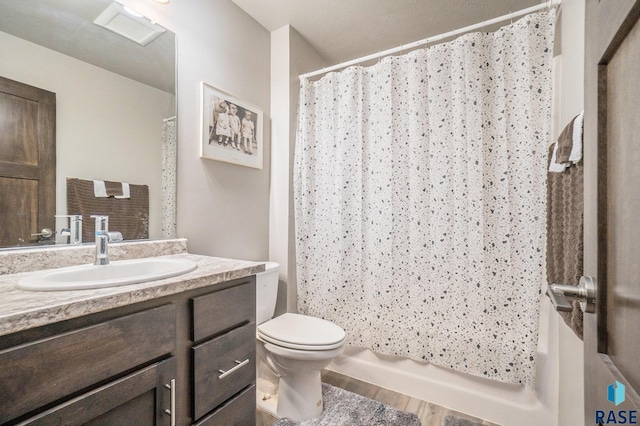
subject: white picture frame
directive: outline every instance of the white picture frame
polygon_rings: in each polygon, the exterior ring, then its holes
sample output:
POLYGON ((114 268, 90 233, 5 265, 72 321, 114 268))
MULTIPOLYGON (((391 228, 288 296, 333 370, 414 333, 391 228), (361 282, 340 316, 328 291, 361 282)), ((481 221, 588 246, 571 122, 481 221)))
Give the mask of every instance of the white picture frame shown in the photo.
POLYGON ((263 110, 258 107, 220 90, 204 82, 201 82, 201 158, 225 162, 258 169, 263 169, 263 110))

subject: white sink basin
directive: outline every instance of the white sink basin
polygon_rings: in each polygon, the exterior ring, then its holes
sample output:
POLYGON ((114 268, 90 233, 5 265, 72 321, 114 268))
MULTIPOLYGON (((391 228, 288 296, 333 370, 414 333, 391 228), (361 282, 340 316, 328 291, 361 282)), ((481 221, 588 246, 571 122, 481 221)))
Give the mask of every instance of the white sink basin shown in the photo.
POLYGON ((191 272, 197 268, 197 263, 184 259, 160 258, 145 258, 119 261, 114 261, 107 265, 83 265, 38 271, 24 277, 18 282, 17 287, 24 290, 41 291, 76 290, 101 288, 119 286, 156 280, 172 277, 191 272))

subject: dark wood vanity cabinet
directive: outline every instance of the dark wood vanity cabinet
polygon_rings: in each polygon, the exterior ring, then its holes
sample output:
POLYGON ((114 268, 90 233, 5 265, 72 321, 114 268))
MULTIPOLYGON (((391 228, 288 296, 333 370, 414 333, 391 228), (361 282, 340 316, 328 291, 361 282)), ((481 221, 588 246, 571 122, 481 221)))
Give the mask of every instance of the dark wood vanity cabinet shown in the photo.
POLYGON ((135 304, 0 337, 0 425, 173 425, 251 425, 255 423, 255 277, 248 277, 145 302, 135 304))

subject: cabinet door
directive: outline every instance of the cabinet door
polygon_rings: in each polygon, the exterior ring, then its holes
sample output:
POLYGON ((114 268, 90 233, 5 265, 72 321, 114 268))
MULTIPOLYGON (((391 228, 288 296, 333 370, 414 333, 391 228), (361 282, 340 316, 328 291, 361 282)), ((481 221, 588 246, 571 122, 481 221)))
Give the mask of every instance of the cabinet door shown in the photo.
POLYGON ((171 426, 171 415, 164 410, 170 410, 172 405, 172 392, 170 388, 171 380, 175 378, 176 368, 176 358, 172 357, 166 360, 144 368, 122 378, 111 382, 92 391, 77 397, 65 403, 50 409, 19 424, 22 425, 63 425, 67 426, 84 425, 96 426, 101 425, 134 425, 138 426, 151 425, 162 425, 171 426))

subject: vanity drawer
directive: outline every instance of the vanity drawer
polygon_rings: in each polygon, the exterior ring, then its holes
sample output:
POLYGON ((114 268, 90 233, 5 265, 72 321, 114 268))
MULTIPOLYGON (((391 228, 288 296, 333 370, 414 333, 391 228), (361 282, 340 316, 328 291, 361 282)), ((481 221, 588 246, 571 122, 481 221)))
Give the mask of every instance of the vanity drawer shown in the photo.
POLYGON ((2 408, 0 412, 0 424, 78 392, 174 351, 176 327, 175 306, 171 304, 140 312, 41 340, 0 351, 0 387, 2 395, 2 408))
POLYGON ((191 299, 193 310, 193 330, 192 341, 197 342, 247 322, 255 322, 255 275, 238 281, 238 285, 191 299))
POLYGON ((198 419, 247 386, 255 382, 255 373, 256 369, 255 358, 256 343, 255 338, 256 323, 252 322, 192 348, 193 356, 193 407, 194 419, 198 419))
POLYGON ((253 385, 225 403, 214 412, 197 423, 193 426, 243 426, 256 424, 256 411, 255 407, 256 401, 256 387, 253 385))

